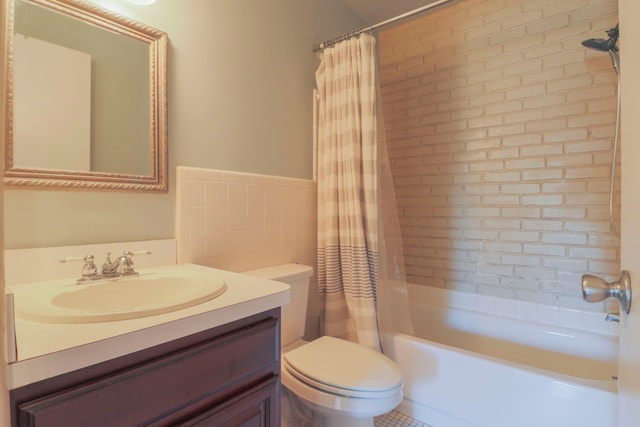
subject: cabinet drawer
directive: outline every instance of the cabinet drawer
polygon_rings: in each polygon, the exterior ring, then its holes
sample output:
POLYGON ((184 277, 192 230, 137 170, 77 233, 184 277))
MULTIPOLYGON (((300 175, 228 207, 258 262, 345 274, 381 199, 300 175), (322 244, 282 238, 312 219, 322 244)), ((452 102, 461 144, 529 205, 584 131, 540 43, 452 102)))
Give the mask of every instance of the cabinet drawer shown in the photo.
POLYGON ((268 373, 278 375, 278 320, 271 318, 261 322, 163 356, 148 362, 113 374, 107 377, 42 397, 19 405, 19 426, 43 427, 48 426, 124 426, 143 425, 166 418, 191 406, 198 406, 200 402, 207 401, 207 405, 227 399, 230 392, 238 393, 231 385, 268 373))

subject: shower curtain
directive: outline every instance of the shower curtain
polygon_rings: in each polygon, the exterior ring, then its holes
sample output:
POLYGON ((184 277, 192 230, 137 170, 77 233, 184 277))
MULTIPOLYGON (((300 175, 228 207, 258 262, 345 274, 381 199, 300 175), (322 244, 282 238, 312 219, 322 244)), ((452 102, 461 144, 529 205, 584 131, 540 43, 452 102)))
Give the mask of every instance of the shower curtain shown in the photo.
POLYGON ((318 226, 318 288, 324 299, 323 334, 348 339, 379 350, 380 342, 376 311, 376 297, 379 274, 377 151, 376 74, 375 38, 366 34, 347 40, 325 51, 316 74, 318 92, 317 143, 318 226))

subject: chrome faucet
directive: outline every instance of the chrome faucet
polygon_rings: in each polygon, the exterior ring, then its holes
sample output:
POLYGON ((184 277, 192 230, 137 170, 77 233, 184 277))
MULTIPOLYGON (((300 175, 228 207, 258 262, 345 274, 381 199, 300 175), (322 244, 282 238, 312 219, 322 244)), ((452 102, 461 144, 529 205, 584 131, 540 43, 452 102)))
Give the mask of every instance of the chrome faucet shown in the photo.
POLYGON ((112 252, 106 252, 106 259, 102 266, 101 273, 104 278, 123 277, 136 276, 139 274, 134 271, 133 264, 133 252, 127 250, 123 255, 117 258, 112 262, 110 256, 112 252))
POLYGON ((79 284, 89 283, 107 280, 112 280, 120 278, 135 277, 139 275, 133 268, 134 263, 133 258, 134 255, 150 255, 151 251, 126 251, 112 262, 111 257, 111 252, 107 252, 105 261, 102 266, 100 275, 98 274, 93 255, 89 254, 82 257, 68 257, 59 261, 62 263, 77 261, 83 261, 82 276, 75 281, 79 284))

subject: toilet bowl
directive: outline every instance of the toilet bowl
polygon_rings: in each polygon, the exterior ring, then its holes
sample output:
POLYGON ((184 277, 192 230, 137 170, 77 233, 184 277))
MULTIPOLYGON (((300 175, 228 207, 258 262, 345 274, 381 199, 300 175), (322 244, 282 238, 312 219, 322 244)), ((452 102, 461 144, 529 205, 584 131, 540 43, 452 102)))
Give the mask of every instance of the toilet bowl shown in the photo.
POLYGON ((313 412, 313 426, 373 426, 373 417, 383 414, 392 410, 401 402, 403 381, 401 372, 396 364, 385 356, 367 347, 340 339, 324 336, 282 355, 282 384, 304 402, 313 412))
MULTIPOLYGON (((291 302, 282 308, 282 337, 281 378, 282 384, 290 393, 283 393, 283 400, 290 394, 312 412, 312 427, 372 427, 374 417, 393 410, 402 400, 403 377, 399 367, 389 358, 368 347, 338 338, 324 336, 309 342, 302 340, 304 328, 309 280, 314 272, 311 267, 294 264, 265 268, 244 273, 287 283, 291 286, 291 302)), ((294 424, 283 418, 283 426, 301 424, 299 420, 294 424)))

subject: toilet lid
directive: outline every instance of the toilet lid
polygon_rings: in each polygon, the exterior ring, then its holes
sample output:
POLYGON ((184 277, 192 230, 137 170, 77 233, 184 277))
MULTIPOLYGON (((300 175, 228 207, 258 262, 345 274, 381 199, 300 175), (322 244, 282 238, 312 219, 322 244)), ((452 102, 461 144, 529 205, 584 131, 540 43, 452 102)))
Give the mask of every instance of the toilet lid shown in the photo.
MULTIPOLYGON (((403 381, 402 374, 398 366, 387 357, 368 347, 348 341, 327 336, 324 336, 283 355, 284 361, 292 373, 296 372, 311 380, 314 385, 323 384, 333 389, 349 390, 367 392, 383 392, 400 387, 403 381)), ((295 375, 299 380, 301 375, 295 375)))

